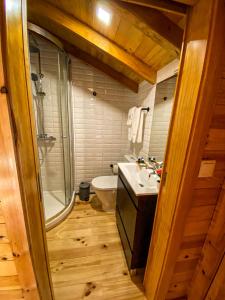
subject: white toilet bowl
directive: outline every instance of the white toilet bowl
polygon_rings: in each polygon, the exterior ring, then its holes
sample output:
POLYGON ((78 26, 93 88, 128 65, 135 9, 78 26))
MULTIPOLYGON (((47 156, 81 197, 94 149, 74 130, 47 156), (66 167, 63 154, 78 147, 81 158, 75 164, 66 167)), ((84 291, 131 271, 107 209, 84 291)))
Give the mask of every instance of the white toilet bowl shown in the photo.
POLYGON ((96 194, 102 205, 102 209, 105 211, 111 211, 115 210, 116 201, 116 197, 117 185, 118 176, 113 175, 111 176, 101 176, 97 177, 92 180, 92 185, 96 194))

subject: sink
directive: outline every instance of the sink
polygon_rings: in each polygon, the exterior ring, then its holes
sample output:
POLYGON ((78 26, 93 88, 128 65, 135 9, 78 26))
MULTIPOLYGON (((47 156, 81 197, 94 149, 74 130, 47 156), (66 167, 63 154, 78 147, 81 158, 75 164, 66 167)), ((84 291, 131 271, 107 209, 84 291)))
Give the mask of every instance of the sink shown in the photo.
POLYGON ((133 162, 133 163, 137 161, 137 157, 131 154, 128 154, 124 155, 124 156, 127 162, 133 162))
POLYGON ((136 163, 118 163, 119 168, 127 180, 135 194, 138 196, 145 195, 149 195, 158 194, 159 188, 159 183, 156 181, 160 178, 155 174, 153 174, 153 170, 144 168, 142 168, 136 163))

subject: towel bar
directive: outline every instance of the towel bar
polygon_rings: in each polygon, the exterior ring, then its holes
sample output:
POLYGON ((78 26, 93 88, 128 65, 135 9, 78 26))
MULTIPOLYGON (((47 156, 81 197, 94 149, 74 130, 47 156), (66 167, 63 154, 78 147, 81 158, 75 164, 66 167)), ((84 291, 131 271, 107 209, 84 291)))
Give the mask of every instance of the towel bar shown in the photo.
POLYGON ((150 111, 150 107, 148 107, 140 109, 148 112, 150 111))

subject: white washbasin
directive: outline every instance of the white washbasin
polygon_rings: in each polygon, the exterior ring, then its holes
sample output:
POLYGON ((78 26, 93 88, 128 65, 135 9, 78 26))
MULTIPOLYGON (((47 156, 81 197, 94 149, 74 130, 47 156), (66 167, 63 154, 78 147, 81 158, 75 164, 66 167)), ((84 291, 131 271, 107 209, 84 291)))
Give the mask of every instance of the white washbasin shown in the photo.
POLYGON ((148 175, 152 171, 145 168, 141 168, 137 163, 118 163, 118 165, 121 171, 130 185, 134 192, 137 196, 158 194, 159 188, 159 183, 156 181, 160 178, 156 175, 154 174, 148 175))

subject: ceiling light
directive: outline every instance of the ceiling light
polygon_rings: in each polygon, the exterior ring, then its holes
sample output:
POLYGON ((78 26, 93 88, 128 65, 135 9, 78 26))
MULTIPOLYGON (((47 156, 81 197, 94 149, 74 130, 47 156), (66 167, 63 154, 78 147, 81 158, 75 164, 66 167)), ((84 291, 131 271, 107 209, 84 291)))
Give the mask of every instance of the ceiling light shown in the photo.
POLYGON ((100 20, 107 25, 109 25, 111 18, 111 14, 107 11, 101 7, 98 7, 97 10, 97 15, 100 20))

